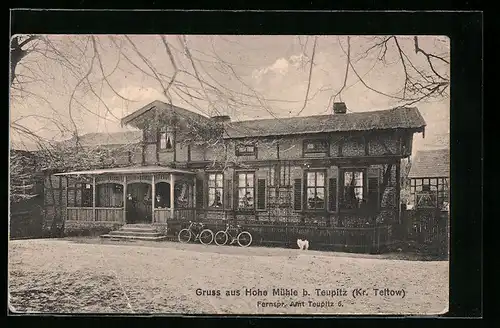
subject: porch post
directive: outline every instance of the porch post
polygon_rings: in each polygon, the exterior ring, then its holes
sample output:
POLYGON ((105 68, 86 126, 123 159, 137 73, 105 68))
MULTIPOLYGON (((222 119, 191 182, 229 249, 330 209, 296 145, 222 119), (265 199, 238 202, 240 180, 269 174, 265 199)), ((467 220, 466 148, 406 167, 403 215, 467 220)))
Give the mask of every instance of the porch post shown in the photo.
POLYGON ((97 177, 93 176, 93 182, 92 180, 93 186, 93 191, 92 189, 93 195, 93 201, 92 205, 93 211, 93 217, 94 221, 97 221, 96 208, 96 178, 97 177))
POLYGON ((194 212, 194 218, 198 217, 197 216, 196 201, 196 193, 197 187, 196 180, 197 180, 195 176, 193 183, 193 187, 192 194, 193 195, 192 200, 193 198, 192 208, 194 208, 193 214, 194 212))
POLYGON ((192 203, 193 208, 196 208, 196 176, 193 181, 193 205, 192 203))
POLYGON ((156 175, 152 174, 152 223, 156 222, 155 221, 155 201, 156 197, 155 182, 155 176, 156 175))
POLYGON ((174 219, 174 199, 175 201, 174 193, 175 189, 174 188, 175 178, 173 174, 174 173, 170 173, 170 203, 171 219, 174 219))
POLYGON ((122 219, 124 224, 126 224, 126 215, 127 207, 126 209, 127 197, 127 179, 125 175, 123 177, 123 215, 122 219))
POLYGON ((398 223, 401 224, 401 206, 400 202, 401 182, 401 170, 400 166, 401 166, 400 160, 396 165, 396 191, 395 200, 397 208, 398 223))
POLYGON ((68 206, 69 202, 68 200, 69 190, 68 192, 69 184, 69 178, 70 177, 66 176, 66 188, 65 207, 65 223, 68 219, 68 206))

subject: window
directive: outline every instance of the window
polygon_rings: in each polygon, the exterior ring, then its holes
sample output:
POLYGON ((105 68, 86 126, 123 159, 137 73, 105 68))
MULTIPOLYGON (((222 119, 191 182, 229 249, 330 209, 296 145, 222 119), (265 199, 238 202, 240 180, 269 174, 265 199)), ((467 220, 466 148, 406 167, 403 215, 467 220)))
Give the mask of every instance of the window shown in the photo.
POLYGON ((236 156, 254 156, 256 153, 256 145, 254 144, 238 144, 236 148, 236 156))
POLYGON ((410 205, 414 205, 416 207, 425 208, 444 207, 448 201, 448 192, 447 179, 443 178, 418 178, 411 180, 410 191, 411 196, 409 201, 410 205))
POLYGON ((97 185, 96 190, 96 207, 123 207, 123 186, 119 184, 113 183, 106 183, 97 185))
POLYGON ((170 128, 166 127, 162 127, 160 130, 159 135, 159 146, 160 150, 173 150, 174 148, 174 136, 173 132, 170 128))
POLYGON ((306 172, 307 177, 306 182, 306 193, 307 201, 306 203, 307 209, 325 209, 325 173, 317 171, 315 172, 306 172))
POLYGON ((305 140, 304 143, 303 148, 304 156, 318 154, 327 155, 328 151, 329 145, 327 140, 305 140))
POLYGON ((92 184, 88 183, 84 183, 76 182, 74 187, 68 187, 68 206, 73 207, 93 207, 93 189, 92 184))
POLYGON ((209 207, 222 208, 223 204, 223 173, 210 173, 208 176, 208 203, 209 207))
POLYGON ((241 209, 254 209, 254 173, 238 173, 238 197, 239 203, 238 207, 241 209))
POLYGON ((341 205, 345 209, 355 209, 360 208, 365 201, 364 188, 364 170, 348 170, 343 172, 343 188, 342 193, 343 201, 341 205))

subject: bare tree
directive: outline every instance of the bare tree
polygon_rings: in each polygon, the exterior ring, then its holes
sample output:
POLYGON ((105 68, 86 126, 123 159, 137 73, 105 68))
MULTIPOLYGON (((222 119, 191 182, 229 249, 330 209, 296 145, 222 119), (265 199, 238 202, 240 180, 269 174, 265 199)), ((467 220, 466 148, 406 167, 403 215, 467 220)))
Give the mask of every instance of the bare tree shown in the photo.
MULTIPOLYGON (((120 119, 112 110, 108 101, 111 95, 126 102, 134 101, 121 93, 116 86, 117 76, 125 74, 140 75, 154 82, 171 104, 177 98, 205 115, 220 115, 222 108, 238 113, 243 108, 265 110, 270 116, 280 119, 273 104, 291 102, 286 99, 271 99, 258 92, 238 72, 237 65, 222 58, 214 44, 214 38, 227 42, 225 37, 210 37, 212 49, 203 52, 193 47, 190 36, 168 36, 162 35, 154 37, 157 51, 154 56, 144 50, 138 38, 131 36, 94 36, 90 35, 61 37, 33 35, 15 35, 11 41, 11 99, 24 103, 34 99, 41 105, 50 109, 50 114, 31 111, 25 115, 20 115, 10 123, 11 130, 44 149, 49 141, 24 121, 34 119, 45 123, 44 128, 56 129, 60 135, 74 137, 78 149, 80 133, 78 115, 90 115, 103 122, 116 122, 120 119), (58 104, 54 103, 46 94, 58 94, 58 104), (231 83, 223 83, 221 76, 231 76, 231 83), (61 105, 61 99, 65 99, 67 103, 61 105), (60 87, 54 87, 54 83, 59 83, 60 87)), ((341 85, 337 90, 321 88, 313 94, 311 87, 317 70, 321 68, 316 65, 316 55, 325 45, 320 37, 299 38, 302 54, 301 65, 307 72, 307 88, 302 100, 297 103, 297 116, 319 92, 330 92, 330 102, 342 99, 342 95, 351 85, 360 83, 367 89, 394 100, 400 105, 409 105, 431 98, 447 97, 449 86, 449 60, 446 54, 434 52, 424 48, 419 37, 404 37, 389 35, 361 39, 362 47, 352 45, 359 37, 338 37, 338 46, 345 55, 345 71, 340 75, 341 85), (363 60, 370 60, 391 72, 398 70, 403 78, 400 90, 391 94, 370 81, 360 67, 363 60)), ((193 131, 200 134, 212 134, 210 140, 206 140, 206 135, 202 137, 207 143, 217 145, 217 140, 225 132, 203 131, 199 122, 193 122, 193 131)))

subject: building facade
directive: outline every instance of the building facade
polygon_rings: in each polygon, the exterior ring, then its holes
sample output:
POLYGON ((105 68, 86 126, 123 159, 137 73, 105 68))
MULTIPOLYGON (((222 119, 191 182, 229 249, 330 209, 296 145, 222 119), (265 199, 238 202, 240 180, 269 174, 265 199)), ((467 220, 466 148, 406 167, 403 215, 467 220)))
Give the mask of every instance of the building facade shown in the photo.
POLYGON ((227 220, 249 224, 283 224, 311 226, 356 228, 398 222, 399 218, 401 160, 411 154, 414 133, 424 132, 425 123, 417 108, 397 108, 386 110, 356 113, 347 113, 345 103, 335 103, 334 114, 315 116, 233 122, 226 116, 206 117, 185 109, 155 101, 123 118, 121 124, 136 128, 142 136, 134 151, 129 150, 113 159, 115 166, 104 169, 60 173, 55 175, 64 191, 60 201, 64 204, 63 214, 66 228, 101 225, 113 227, 129 223, 147 223, 164 228, 179 221, 194 220, 212 222, 227 220))

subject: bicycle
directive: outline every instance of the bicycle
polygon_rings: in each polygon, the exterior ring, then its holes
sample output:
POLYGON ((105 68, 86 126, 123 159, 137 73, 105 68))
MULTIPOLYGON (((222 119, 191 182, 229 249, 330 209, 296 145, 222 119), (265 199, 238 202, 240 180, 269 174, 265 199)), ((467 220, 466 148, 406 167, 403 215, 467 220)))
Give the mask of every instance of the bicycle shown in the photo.
POLYGON ((249 247, 253 240, 251 233, 247 231, 242 229, 240 225, 236 225, 236 238, 230 231, 231 225, 228 223, 225 230, 218 231, 215 235, 214 239, 217 246, 227 245, 230 236, 231 240, 229 245, 233 245, 236 241, 240 247, 249 247))
POLYGON ((199 240, 202 245, 208 245, 212 243, 214 239, 214 235, 213 231, 207 228, 203 230, 204 224, 200 223, 189 221, 190 225, 186 228, 180 230, 178 234, 178 238, 179 242, 183 243, 187 243, 193 239, 193 241, 199 240), (200 231, 199 233, 196 231, 200 231))

